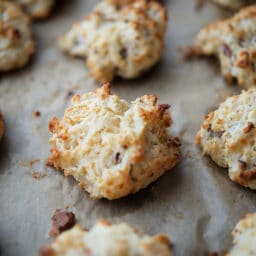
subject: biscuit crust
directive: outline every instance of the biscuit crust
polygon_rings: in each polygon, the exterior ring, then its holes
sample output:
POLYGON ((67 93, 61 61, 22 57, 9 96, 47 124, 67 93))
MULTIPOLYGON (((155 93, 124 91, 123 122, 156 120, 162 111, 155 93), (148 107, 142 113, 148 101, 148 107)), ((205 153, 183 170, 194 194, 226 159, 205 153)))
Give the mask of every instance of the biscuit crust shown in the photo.
POLYGON ((220 166, 228 169, 231 180, 245 187, 256 189, 256 89, 251 89, 247 91, 244 91, 239 95, 228 98, 216 111, 212 112, 206 116, 201 128, 196 137, 196 143, 202 147, 203 153, 209 156, 220 166))
POLYGON ((230 19, 215 22, 203 28, 198 34, 195 42, 194 51, 198 55, 203 55, 208 56, 213 55, 219 58, 221 66, 221 72, 228 82, 232 82, 234 78, 238 83, 240 85, 245 88, 256 86, 256 36, 255 38, 256 30, 256 5, 244 8, 230 19))
POLYGON ((52 8, 54 4, 54 0, 11 0, 18 3, 22 5, 26 10, 31 17, 36 19, 40 19, 48 17, 52 8))
POLYGON ((233 246, 229 253, 225 256, 243 256, 256 255, 256 215, 255 213, 253 214, 247 214, 244 218, 240 220, 234 229, 232 233, 233 237, 233 246))
POLYGON ((137 0, 139 1, 126 1, 106 0, 99 3, 91 14, 86 17, 84 21, 75 23, 71 30, 62 37, 60 41, 60 48, 71 55, 86 58, 86 63, 92 76, 101 82, 110 82, 116 75, 125 79, 132 79, 137 77, 158 62, 163 50, 163 42, 167 24, 167 13, 165 8, 159 3, 155 1, 137 0))
POLYGON ((0 111, 0 141, 2 139, 4 132, 4 122, 2 113, 0 111))
POLYGON ((0 4, 0 71, 9 71, 24 66, 29 60, 31 56, 35 50, 35 44, 31 37, 30 21, 28 17, 21 9, 17 4, 5 1, 1 1, 0 4))
POLYGON ((86 255, 109 256, 120 256, 124 255, 137 256, 171 256, 170 242, 167 236, 163 235, 149 236, 132 227, 125 223, 113 225, 105 221, 100 221, 89 231, 83 230, 78 224, 70 230, 63 233, 48 247, 44 247, 41 251, 41 256, 66 256, 71 255, 82 256, 86 255))
POLYGON ((168 170, 175 166, 180 157, 179 149, 180 143, 178 139, 173 137, 167 129, 172 122, 167 110, 169 106, 165 104, 157 105, 157 98, 152 95, 146 95, 129 104, 115 95, 111 95, 109 84, 105 84, 101 88, 87 94, 74 96, 72 100, 72 106, 66 110, 61 122, 55 117, 49 122, 49 130, 54 134, 50 140, 51 148, 51 155, 49 159, 49 164, 60 170, 64 171, 64 175, 72 175, 79 183, 82 188, 89 192, 93 198, 101 198, 114 199, 123 197, 136 192, 145 187, 157 179, 168 170))

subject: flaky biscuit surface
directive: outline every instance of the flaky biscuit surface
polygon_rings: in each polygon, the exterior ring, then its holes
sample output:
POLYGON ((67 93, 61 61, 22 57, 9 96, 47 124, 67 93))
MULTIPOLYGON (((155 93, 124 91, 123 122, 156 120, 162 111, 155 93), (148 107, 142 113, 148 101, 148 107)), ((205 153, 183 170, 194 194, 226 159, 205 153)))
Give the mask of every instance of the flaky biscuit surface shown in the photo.
POLYGON ((78 22, 73 26, 71 30, 62 37, 60 41, 60 45, 63 50, 74 56, 85 57, 87 65, 92 76, 102 82, 109 82, 116 76, 128 79, 136 78, 159 61, 163 48, 163 43, 167 22, 167 14, 166 10, 161 4, 154 1, 138 0, 140 1, 126 1, 122 2, 113 0, 106 0, 99 3, 91 14, 86 17, 84 21, 78 22))
POLYGON ((31 56, 35 50, 35 46, 34 42, 31 37, 30 21, 28 17, 21 9, 17 4, 5 1, 1 1, 0 4, 0 71, 7 71, 22 67, 28 62, 31 56))
POLYGON ((256 215, 255 213, 253 214, 247 214, 244 218, 240 220, 234 229, 232 233, 233 235, 233 246, 229 253, 228 252, 227 256, 252 256, 256 255, 256 215))
POLYGON ((225 78, 230 82, 234 79, 236 79, 239 85, 245 88, 256 86, 256 36, 255 38, 256 30, 256 5, 244 8, 230 19, 215 22, 203 28, 197 36, 195 43, 194 51, 199 55, 205 55, 207 56, 214 55, 219 58, 221 66, 221 71, 225 78))
POLYGON ((100 221, 89 232, 82 229, 78 225, 70 230, 63 233, 48 247, 41 250, 41 256, 65 256, 69 255, 80 256, 88 255, 97 256, 153 256, 157 255, 162 256, 172 256, 169 239, 164 235, 149 236, 141 232, 125 223, 113 225, 104 221, 100 221))
POLYGON ((208 155, 220 166, 228 169, 230 178, 241 185, 252 189, 256 189, 256 89, 251 89, 247 91, 244 91, 239 95, 228 98, 216 111, 212 112, 206 116, 199 132, 196 137, 196 142, 202 147, 204 154, 208 155))
POLYGON ((72 100, 72 106, 66 110, 63 118, 60 122, 56 117, 51 120, 48 127, 53 134, 53 136, 50 140, 52 154, 48 162, 55 167, 64 171, 65 175, 72 175, 79 183, 82 188, 89 192, 93 198, 101 198, 116 199, 136 192, 150 184, 175 165, 179 159, 179 150, 180 144, 178 139, 171 136, 167 129, 171 124, 171 119, 167 112, 168 106, 164 104, 160 105, 156 104, 157 98, 149 94, 137 99, 130 105, 125 101, 115 95, 111 95, 109 85, 105 84, 103 87, 87 94, 74 96, 72 100))

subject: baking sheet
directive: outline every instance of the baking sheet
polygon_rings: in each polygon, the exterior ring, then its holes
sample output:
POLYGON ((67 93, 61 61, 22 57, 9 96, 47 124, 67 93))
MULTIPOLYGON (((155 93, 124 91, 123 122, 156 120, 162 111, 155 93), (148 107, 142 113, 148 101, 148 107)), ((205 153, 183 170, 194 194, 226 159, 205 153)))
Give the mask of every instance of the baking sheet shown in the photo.
POLYGON ((172 128, 173 132, 182 138, 182 162, 152 185, 135 195, 115 201, 100 200, 94 201, 78 187, 72 178, 66 178, 58 172, 44 165, 49 153, 48 140, 50 136, 47 127, 48 122, 55 114, 60 118, 69 102, 68 92, 83 93, 93 90, 99 86, 88 74, 83 61, 63 55, 59 50, 57 44, 58 37, 69 28, 73 22, 80 19, 93 8, 97 1, 90 0, 62 1, 49 20, 35 23, 33 27, 38 49, 35 57, 30 65, 19 71, 0 75, 0 108, 5 117, 6 131, 0 149, 0 255, 37 255, 39 247, 49 242, 47 235, 52 214, 55 209, 69 207, 76 215, 77 219, 83 226, 90 227, 100 218, 106 218, 113 222, 126 221, 150 234, 167 233, 173 242, 176 256, 194 255, 203 255, 207 252, 225 250, 231 246, 231 229, 244 213, 255 211, 256 196, 254 192, 236 185, 229 180, 226 170, 218 167, 201 153, 194 145, 194 137, 206 113, 213 109, 228 95, 240 92, 239 86, 227 86, 219 74, 218 64, 206 60, 199 60, 188 63, 183 62, 178 48, 190 44, 201 26, 217 18, 229 15, 214 6, 208 5, 200 12, 195 11, 195 1, 181 0, 164 1, 169 13, 169 25, 166 37, 166 46, 162 60, 151 72, 142 78, 133 81, 115 80, 112 87, 113 91, 128 101, 145 94, 156 94, 160 102, 171 104, 171 113, 175 124, 172 128), (40 179, 34 179, 31 174, 32 170, 48 175, 40 179), (33 114, 34 111, 40 111, 41 116, 36 118, 33 114), (32 165, 31 160, 38 160, 32 165))

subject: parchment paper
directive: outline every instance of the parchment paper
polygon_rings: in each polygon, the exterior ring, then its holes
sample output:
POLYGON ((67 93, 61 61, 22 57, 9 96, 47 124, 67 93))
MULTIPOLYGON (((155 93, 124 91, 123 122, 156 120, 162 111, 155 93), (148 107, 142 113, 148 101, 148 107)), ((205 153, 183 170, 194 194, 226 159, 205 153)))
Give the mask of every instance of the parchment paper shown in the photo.
POLYGON ((48 140, 50 136, 47 126, 49 119, 55 115, 61 118, 66 107, 69 103, 68 92, 83 93, 93 90, 99 86, 88 74, 83 60, 70 58, 61 53, 57 44, 58 37, 64 32, 68 30, 73 22, 80 19, 93 8, 97 1, 89 0, 78 0, 74 1, 61 1, 50 19, 35 23, 33 27, 35 37, 37 41, 37 53, 31 64, 22 70, 0 75, 0 108, 5 117, 6 131, 1 145, 0 162, 0 255, 37 255, 39 247, 50 242, 47 236, 52 214, 55 209, 69 207, 76 215, 77 219, 83 226, 90 227, 100 218, 106 218, 113 222, 126 221, 150 234, 167 233, 173 242, 176 256, 203 255, 209 251, 219 251, 227 249, 231 246, 231 231, 236 222, 246 213, 255 211, 256 196, 254 192, 243 188, 230 181, 226 170, 218 167, 194 146, 194 137, 199 128, 205 114, 216 107, 228 95, 239 93, 240 87, 226 85, 219 73, 219 67, 213 61, 199 60, 187 63, 183 62, 178 48, 192 43, 194 37, 202 25, 228 14, 209 4, 200 12, 195 11, 195 0, 165 0, 169 13, 169 23, 164 54, 160 63, 144 77, 133 81, 115 80, 112 87, 113 91, 123 98, 130 100, 145 94, 156 94, 160 102, 171 104, 171 113, 175 124, 171 130, 182 139, 182 159, 179 165, 152 185, 137 194, 120 200, 110 201, 105 200, 95 201, 90 198, 87 193, 81 190, 72 178, 66 178, 60 173, 44 165, 49 153, 48 140), (32 170, 48 175, 40 179, 34 179, 31 174, 32 170), (36 118, 33 114, 34 111, 41 111, 41 116, 36 118), (29 161, 39 159, 40 160, 31 165, 29 161))

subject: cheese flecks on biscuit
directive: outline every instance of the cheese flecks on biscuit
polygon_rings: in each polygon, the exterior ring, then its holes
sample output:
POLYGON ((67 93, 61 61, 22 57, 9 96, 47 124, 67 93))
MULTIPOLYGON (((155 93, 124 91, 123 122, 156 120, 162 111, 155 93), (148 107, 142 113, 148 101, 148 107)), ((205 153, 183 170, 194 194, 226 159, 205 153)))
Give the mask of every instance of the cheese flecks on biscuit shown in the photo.
POLYGON ((231 18, 215 22, 203 28, 197 36, 194 47, 194 52, 199 55, 205 55, 207 56, 214 55, 218 57, 221 65, 221 71, 224 77, 231 83, 233 79, 237 80, 238 84, 246 88, 256 86, 256 12, 256 5, 244 8, 231 18))
POLYGON ((157 63, 160 58, 163 48, 163 43, 167 22, 167 14, 166 10, 161 4, 154 1, 139 0, 137 1, 126 1, 122 2, 113 0, 106 0, 99 3, 91 14, 86 17, 83 21, 75 23, 70 31, 63 36, 60 41, 60 45, 63 50, 74 56, 85 57, 88 68, 92 76, 102 82, 109 82, 116 76, 128 79, 135 78, 139 76, 145 71, 157 63))
POLYGON ((180 142, 169 133, 168 128, 172 122, 167 110, 169 106, 165 104, 157 105, 157 98, 152 95, 146 95, 129 104, 117 96, 110 93, 109 85, 106 83, 103 87, 87 94, 74 96, 72 100, 72 106, 66 110, 63 118, 60 122, 56 117, 51 120, 48 127, 54 136, 50 139, 51 149, 51 155, 48 162, 56 168, 64 171, 65 175, 72 175, 79 183, 81 187, 90 193, 93 198, 101 198, 116 199, 136 192, 145 187, 157 179, 168 170, 175 166, 180 157, 179 152, 180 142))
POLYGON ((228 252, 227 256, 252 256, 256 255, 256 215, 255 213, 253 214, 247 214, 244 218, 240 220, 234 229, 232 233, 233 235, 233 246, 229 253, 228 252))
POLYGON ((164 235, 149 236, 132 227, 125 223, 113 225, 105 221, 100 221, 89 231, 83 230, 78 224, 70 230, 65 232, 58 236, 54 242, 49 246, 41 248, 40 256, 72 256, 70 255, 79 256, 89 255, 106 256, 119 256, 123 255, 136 256, 170 256, 172 255, 170 247, 170 243, 168 237, 164 235))
POLYGON ((35 50, 35 45, 33 39, 32 41, 31 32, 30 21, 28 17, 21 9, 17 4, 5 1, 1 1, 0 4, 0 71, 7 71, 22 67, 28 62, 31 56, 35 50))
POLYGON ((251 89, 247 91, 244 91, 240 94, 229 98, 223 103, 219 107, 216 111, 212 112, 206 116, 201 128, 196 137, 197 144, 200 144, 203 150, 204 154, 209 155, 220 167, 228 168, 230 179, 241 185, 252 189, 256 189, 256 89, 251 89))

